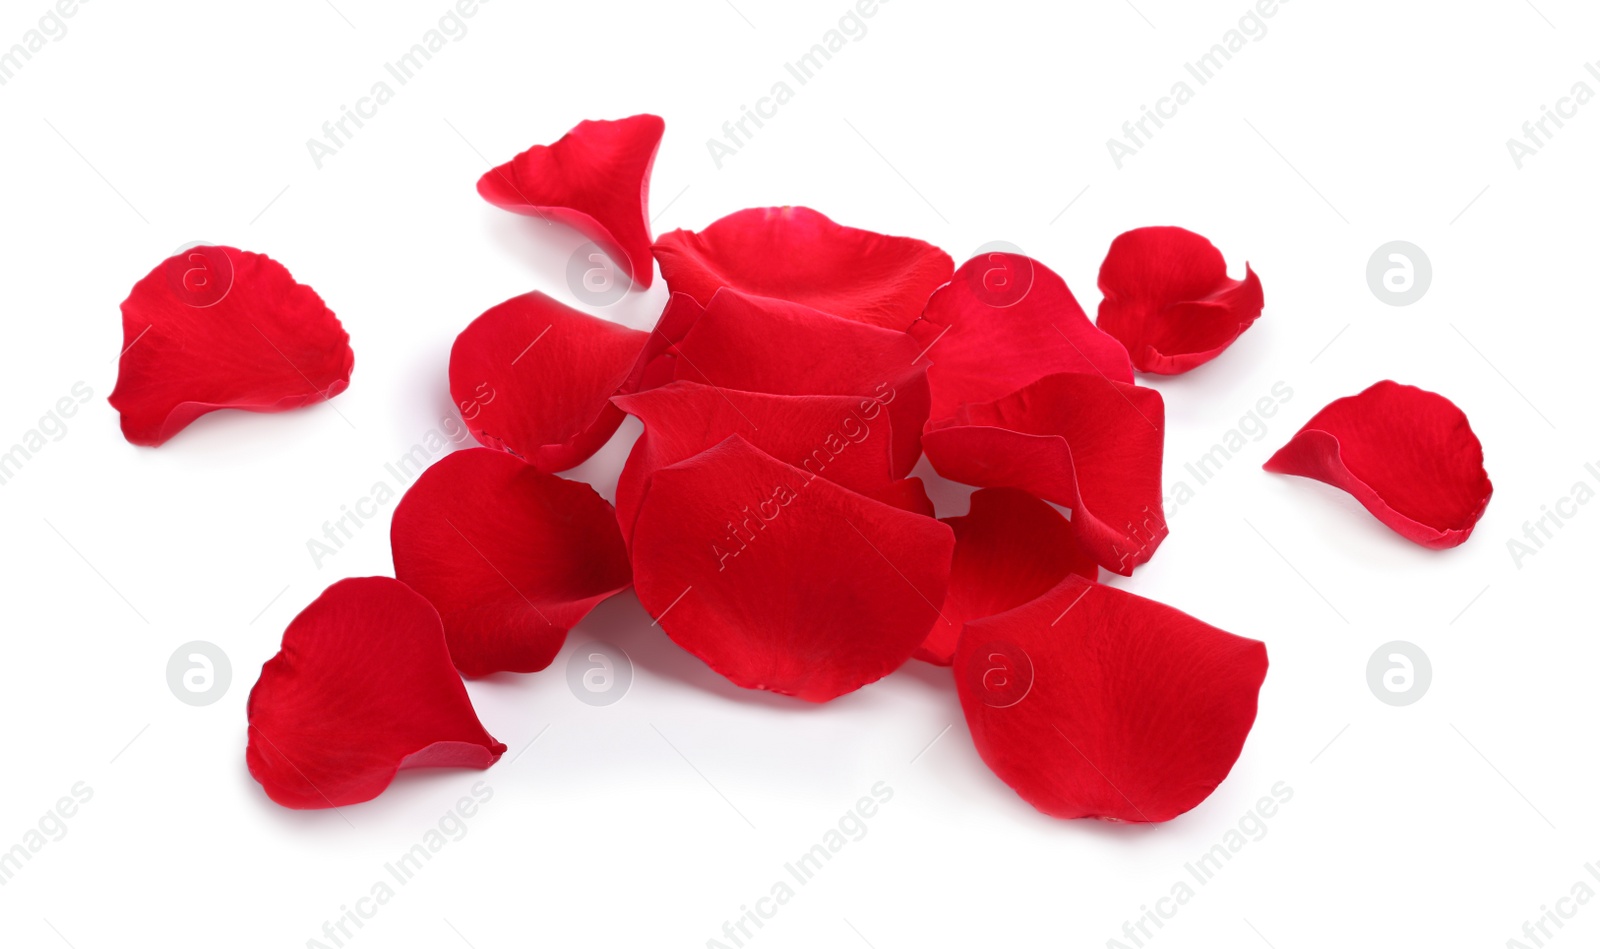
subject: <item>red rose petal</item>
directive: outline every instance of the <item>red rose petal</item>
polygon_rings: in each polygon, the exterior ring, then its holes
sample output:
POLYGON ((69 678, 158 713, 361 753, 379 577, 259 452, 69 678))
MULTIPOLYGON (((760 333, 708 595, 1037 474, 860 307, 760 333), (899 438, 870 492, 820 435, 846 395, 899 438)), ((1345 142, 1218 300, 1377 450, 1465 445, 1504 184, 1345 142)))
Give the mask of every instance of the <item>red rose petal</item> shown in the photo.
POLYGON ((653 249, 669 287, 708 306, 719 288, 727 287, 749 294, 792 301, 840 317, 904 331, 917 318, 932 291, 950 279, 953 264, 948 255, 933 245, 911 238, 888 236, 838 224, 806 207, 753 208, 729 214, 698 233, 681 229, 660 236, 653 249))
POLYGON ((1203 802, 1229 773, 1256 718, 1258 695, 1269 665, 1264 644, 1219 630, 1170 607, 1071 575, 1046 595, 1012 611, 967 624, 961 635, 954 662, 958 691, 976 748, 991 770, 1037 810, 1055 817, 1147 822, 1167 821, 1203 802))
POLYGON ((699 454, 736 434, 777 460, 865 494, 887 487, 891 480, 891 429, 888 415, 876 401, 851 396, 777 395, 724 389, 683 381, 613 399, 624 411, 639 418, 646 429, 635 444, 616 485, 617 519, 630 536, 645 484, 656 471, 699 454))
POLYGON ((1459 545, 1469 537, 1488 504, 1493 488, 1484 468, 1482 447, 1463 412, 1446 397, 1411 386, 1384 380, 1353 396, 1337 399, 1316 413, 1263 467, 1271 472, 1312 478, 1348 492, 1383 523, 1408 540, 1438 550, 1459 545))
POLYGON ((572 309, 541 293, 533 292, 507 300, 483 313, 457 337, 451 351, 449 371, 451 395, 473 435, 484 445, 513 453, 544 472, 565 471, 585 461, 611 437, 624 416, 609 400, 630 378, 649 335, 572 309))
POLYGON ((1218 356, 1260 317, 1264 302, 1260 281, 1246 263, 1246 277, 1239 281, 1229 279, 1223 254, 1204 237, 1179 227, 1147 227, 1123 233, 1112 244, 1098 274, 1103 297, 1096 320, 1103 331, 1122 341, 1139 371, 1169 375, 1185 372, 1218 356))
POLYGON ((536 672, 550 665, 569 631, 601 601, 629 587, 631 571, 612 507, 588 485, 540 472, 508 454, 480 447, 451 453, 425 471, 396 506, 390 527, 396 577, 427 598, 440 613, 453 662, 464 675, 476 677, 498 672, 536 672))
POLYGON ((1133 368, 1121 343, 1097 329, 1089 320, 1062 278, 1041 264, 1023 255, 995 252, 968 261, 929 300, 924 314, 910 329, 930 358, 929 383, 933 396, 932 419, 947 419, 963 403, 993 401, 1047 375, 1063 372, 1097 373, 1118 382, 1133 383, 1133 368))
POLYGON ((922 440, 929 459, 938 472, 951 480, 979 486, 1015 488, 1072 509, 1072 529, 1079 543, 1102 566, 1127 577, 1138 564, 1147 561, 1168 532, 1162 509, 1161 469, 1165 406, 1156 390, 1112 381, 1097 375, 1063 373, 1046 377, 994 402, 962 406, 953 418, 932 424, 922 440))
POLYGON ((638 597, 672 639, 740 687, 771 690, 818 703, 873 682, 902 665, 926 636, 944 594, 954 540, 949 528, 934 520, 890 507, 773 459, 734 435, 717 447, 654 473, 641 504, 632 541, 638 597))
POLYGON ((879 489, 863 493, 872 499, 912 513, 931 518, 936 516, 935 508, 921 479, 913 477, 896 480, 879 489))
POLYGON ((936 623, 914 657, 939 665, 950 666, 962 624, 1011 610, 1047 593, 1070 573, 1094 581, 1099 574, 1095 561, 1079 547, 1068 521, 1050 505, 1023 491, 1002 488, 979 490, 972 495, 969 514, 942 520, 953 529, 956 540, 948 591, 941 612, 944 620, 936 623))
POLYGON ((665 127, 661 117, 644 114, 620 120, 582 121, 552 146, 536 145, 482 176, 477 185, 480 196, 502 209, 567 224, 601 246, 636 284, 647 289, 653 281, 648 195, 652 166, 665 127))
POLYGON ((138 283, 121 306, 124 338, 117 384, 108 401, 120 412, 122 431, 130 443, 159 446, 205 413, 227 408, 270 413, 297 408, 334 397, 347 388, 354 361, 347 334, 336 317, 310 287, 297 283, 286 268, 267 256, 222 246, 195 246, 163 262, 138 283))
POLYGON ((246 758, 249 771, 275 803, 294 808, 338 807, 368 800, 383 792, 400 769, 415 767, 488 768, 507 748, 486 733, 451 662, 439 617, 427 600, 400 582, 383 576, 341 580, 328 588, 287 626, 279 653, 265 664, 247 703, 249 737, 246 758))
MULTIPOLYGON (((925 367, 918 359, 919 346, 908 334, 843 319, 798 304, 722 290, 689 326, 688 300, 674 319, 682 336, 657 363, 669 364, 668 377, 724 388, 787 395, 846 395, 858 397, 865 413, 873 410, 865 403, 874 401, 888 411, 894 442, 894 473, 897 478, 909 472, 921 455, 920 433, 928 417, 929 398, 925 367)), ((647 375, 659 375, 663 371, 657 365, 647 375)))

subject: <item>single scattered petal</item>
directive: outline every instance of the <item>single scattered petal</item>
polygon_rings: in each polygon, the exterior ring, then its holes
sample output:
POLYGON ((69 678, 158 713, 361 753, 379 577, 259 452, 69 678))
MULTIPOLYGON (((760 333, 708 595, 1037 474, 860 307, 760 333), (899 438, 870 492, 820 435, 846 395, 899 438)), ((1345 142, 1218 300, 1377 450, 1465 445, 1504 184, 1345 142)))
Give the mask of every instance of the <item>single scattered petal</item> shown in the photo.
POLYGON ((1096 562, 1078 545, 1068 521, 1050 505, 1025 492, 1001 487, 974 492, 968 515, 942 519, 953 529, 956 541, 948 590, 941 611, 942 619, 936 623, 914 657, 939 665, 950 665, 963 624, 1011 610, 1047 593, 1069 574, 1095 580, 1099 574, 1096 562))
POLYGON ((273 801, 291 808, 339 807, 369 800, 383 792, 400 769, 419 767, 488 768, 507 748, 484 731, 450 658, 439 617, 427 600, 398 581, 383 576, 341 580, 328 588, 287 626, 279 653, 265 664, 247 703, 249 734, 246 758, 249 771, 273 801))
POLYGON ((1080 545, 1104 568, 1125 576, 1150 557, 1168 532, 1162 508, 1161 474, 1165 410, 1160 394, 1152 389, 1112 381, 1097 375, 1062 373, 1049 376, 993 402, 962 406, 952 419, 931 424, 922 441, 931 464, 945 478, 977 486, 1015 488, 1072 509, 1071 526, 1080 545))
POLYGON ((599 245, 637 286, 647 289, 653 281, 648 195, 652 167, 664 129, 664 121, 655 115, 643 114, 620 120, 584 120, 551 146, 536 145, 483 175, 478 184, 479 194, 491 203, 506 210, 567 224, 599 245))
POLYGON ((161 263, 136 285, 121 306, 124 337, 117 384, 108 401, 120 412, 123 435, 133 444, 155 446, 165 442, 202 415, 222 408, 274 413, 334 398, 348 386, 354 359, 346 331, 311 287, 297 283, 286 268, 267 256, 222 246, 202 245, 187 249, 161 263))
POLYGON ((867 402, 879 403, 891 420, 895 477, 905 476, 921 456, 920 434, 928 416, 929 398, 925 364, 919 360, 917 343, 908 334, 836 317, 799 304, 722 289, 698 315, 685 299, 671 315, 674 325, 659 332, 681 335, 644 375, 651 380, 671 378, 722 388, 786 395, 848 395, 860 399, 863 414, 872 410, 867 402))
POLYGON ((903 331, 917 318, 932 291, 951 278, 953 264, 949 256, 933 245, 911 238, 888 236, 835 223, 820 213, 805 207, 752 208, 730 214, 699 232, 679 230, 661 235, 653 248, 668 286, 708 306, 718 290, 725 287, 749 294, 788 300, 840 317, 903 331))
POLYGON ((510 452, 545 472, 565 471, 585 461, 612 436, 624 415, 609 399, 630 380, 649 335, 572 309, 543 294, 534 291, 501 303, 478 317, 457 337, 451 351, 449 371, 451 395, 471 432, 483 445, 510 452))
POLYGON ((429 600, 440 614, 452 659, 462 674, 473 677, 499 672, 536 672, 548 666, 560 649, 569 630, 603 600, 627 588, 632 576, 613 508, 588 485, 540 472, 510 455, 482 447, 453 452, 426 470, 407 491, 393 513, 391 537, 396 577, 429 600))
POLYGON ((1063 279, 1042 264, 1023 255, 995 252, 968 260, 929 300, 923 315, 910 329, 930 360, 929 383, 933 399, 931 418, 946 419, 965 403, 993 401, 1047 375, 1062 372, 1096 373, 1118 382, 1133 383, 1133 369, 1123 345, 1091 323, 1063 279))
POLYGON ((645 485, 657 470, 693 457, 736 434, 774 458, 816 477, 824 477, 852 490, 869 494, 890 485, 892 440, 889 416, 878 401, 851 396, 805 395, 776 395, 724 389, 682 381, 613 399, 624 411, 639 418, 645 427, 621 472, 617 486, 617 518, 630 536, 645 485))
POLYGON ((632 545, 638 598, 672 639, 740 687, 773 691, 816 702, 832 699, 883 677, 907 661, 937 618, 937 603, 943 601, 954 539, 949 528, 934 520, 882 504, 769 457, 735 435, 711 450, 654 473, 639 509, 632 545))
POLYGON ((1096 319, 1100 328, 1123 342, 1138 371, 1168 375, 1183 373, 1218 356, 1260 317, 1264 302, 1260 280, 1247 264, 1244 280, 1230 280, 1222 253, 1202 236, 1178 227, 1147 227, 1126 232, 1114 240, 1102 265, 1098 281, 1103 297, 1096 319))
POLYGON ((1494 489, 1484 468, 1482 447, 1463 412, 1447 398, 1426 390, 1385 380, 1356 395, 1338 399, 1321 409, 1263 467, 1271 472, 1312 478, 1350 493, 1381 522, 1410 541, 1435 550, 1453 547, 1467 541, 1488 503, 1494 489))
POLYGON ((1254 721, 1268 662, 1264 644, 1219 630, 1168 606, 1070 575, 1049 593, 1015 610, 966 624, 953 659, 958 692, 976 748, 994 773, 1040 812, 1059 818, 1093 817, 1126 822, 1162 822, 1186 812, 1208 797, 1233 768, 1254 721))

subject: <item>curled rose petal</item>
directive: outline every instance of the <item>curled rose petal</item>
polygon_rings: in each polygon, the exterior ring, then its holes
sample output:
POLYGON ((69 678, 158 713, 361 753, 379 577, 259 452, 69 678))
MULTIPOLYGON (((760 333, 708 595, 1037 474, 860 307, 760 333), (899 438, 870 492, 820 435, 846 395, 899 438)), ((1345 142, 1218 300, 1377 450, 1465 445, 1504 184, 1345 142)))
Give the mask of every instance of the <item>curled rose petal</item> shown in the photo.
POLYGON ((727 287, 748 294, 788 300, 841 317, 903 331, 917 318, 932 291, 951 278, 953 262, 942 250, 920 240, 884 235, 839 224, 806 207, 751 208, 730 214, 699 232, 679 230, 661 235, 653 249, 669 288, 708 306, 719 288, 727 287))
POLYGON ((1168 532, 1162 505, 1161 474, 1165 407, 1157 391, 1078 372, 1051 375, 993 402, 962 406, 951 419, 931 424, 922 441, 933 468, 949 479, 978 486, 1015 488, 1072 509, 1071 525, 1078 542, 1101 566, 1125 576, 1149 559, 1168 532))
POLYGON ((682 380, 632 395, 617 396, 614 401, 626 412, 639 418, 644 427, 620 475, 616 491, 618 520, 630 536, 644 486, 657 470, 695 456, 736 434, 774 458, 814 476, 824 477, 857 492, 870 494, 891 484, 891 439, 890 418, 877 401, 853 396, 777 395, 716 388, 682 380))
POLYGON ((1069 521, 1048 504, 1023 491, 995 487, 974 492, 968 515, 942 519, 953 529, 956 541, 948 589, 939 620, 914 657, 939 665, 950 665, 959 633, 965 623, 1011 610, 1045 594, 1071 573, 1094 581, 1098 575, 1097 563, 1076 543, 1069 521))
POLYGON ((341 580, 328 588, 287 626, 279 653, 265 664, 247 703, 249 734, 246 758, 249 771, 273 801, 291 808, 337 807, 367 801, 385 790, 400 769, 419 767, 488 768, 507 748, 484 731, 450 658, 439 617, 427 600, 398 581, 383 576, 341 580))
POLYGON ((478 184, 479 195, 502 209, 567 224, 598 244, 639 287, 648 288, 653 281, 648 195, 652 167, 664 129, 663 119, 643 113, 623 120, 584 120, 551 146, 536 145, 483 175, 478 184))
POLYGON ((632 539, 638 598, 672 639, 740 687, 773 691, 816 702, 826 701, 871 683, 902 665, 924 639, 944 598, 953 540, 950 529, 937 521, 883 504, 771 458, 735 435, 711 450, 654 473, 641 504, 632 539))
POLYGON ((1037 810, 1054 817, 1146 822, 1167 821, 1197 806, 1225 779, 1239 755, 1256 717, 1259 691, 1269 666, 1264 644, 1219 630, 1168 606, 1071 575, 1044 596, 1014 610, 965 625, 952 664, 961 702, 977 751, 993 772, 1037 810))
POLYGON ((506 301, 484 312, 457 337, 451 351, 449 371, 451 395, 473 435, 484 445, 513 453, 544 472, 564 471, 584 462, 611 437, 624 416, 609 400, 631 378, 649 335, 578 311, 535 291, 506 301))
POLYGON ((1260 280, 1247 265, 1244 280, 1229 279, 1223 254, 1204 237, 1179 227, 1147 227, 1123 233, 1112 243, 1098 276, 1103 298, 1098 311, 1098 327, 1123 342, 1139 372, 1177 375, 1217 357, 1260 317, 1264 302, 1260 280))
POLYGON ((1490 500, 1493 487, 1484 468, 1482 447, 1463 412, 1447 398, 1425 390, 1384 380, 1353 396, 1337 399, 1316 413, 1263 467, 1271 472, 1312 478, 1348 492, 1381 522, 1407 539, 1430 549, 1455 547, 1468 539, 1490 500))
POLYGON ((499 672, 536 672, 548 666, 560 649, 569 630, 603 600, 627 588, 632 576, 612 507, 588 485, 540 472, 509 454, 479 447, 451 453, 426 470, 405 494, 393 513, 391 536, 396 577, 429 600, 440 614, 452 659, 462 674, 474 677, 499 672))
POLYGON ((836 317, 796 303, 721 290, 691 323, 693 303, 676 295, 669 311, 675 326, 660 331, 682 335, 644 376, 651 378, 663 376, 723 388, 786 395, 847 395, 859 398, 863 414, 877 411, 867 403, 876 402, 891 420, 895 477, 905 476, 921 456, 920 433, 928 417, 929 397, 925 365, 918 357, 919 345, 907 334, 836 317))
POLYGON ((297 283, 286 268, 269 257, 224 246, 202 245, 187 249, 161 263, 135 286, 121 306, 124 337, 117 384, 108 401, 120 412, 123 435, 134 444, 153 446, 162 444, 204 414, 220 409, 274 412, 297 408, 337 396, 348 386, 354 362, 348 336, 336 317, 310 287, 297 283))
POLYGON ((1119 382, 1133 383, 1133 369, 1123 345, 1091 323, 1062 278, 1041 264, 1023 255, 995 252, 971 259, 957 270, 951 281, 932 295, 921 318, 910 328, 932 363, 928 372, 933 401, 931 418, 946 419, 963 403, 993 401, 1047 375, 1065 371, 1098 374, 1119 382))

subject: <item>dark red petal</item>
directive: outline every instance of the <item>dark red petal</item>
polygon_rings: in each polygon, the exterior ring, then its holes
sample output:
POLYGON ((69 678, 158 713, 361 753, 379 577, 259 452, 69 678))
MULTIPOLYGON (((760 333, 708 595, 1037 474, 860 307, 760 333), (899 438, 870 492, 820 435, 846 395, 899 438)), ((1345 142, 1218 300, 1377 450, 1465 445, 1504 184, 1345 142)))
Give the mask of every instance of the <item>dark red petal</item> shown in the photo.
POLYGON ((336 396, 347 388, 354 361, 347 334, 333 313, 310 287, 297 283, 287 269, 269 257, 228 247, 208 245, 193 247, 163 262, 140 281, 121 305, 124 337, 117 384, 108 401, 120 412, 123 434, 133 444, 153 446, 162 444, 205 413, 226 408, 268 413, 297 408, 336 396))
POLYGON ((688 300, 673 317, 676 327, 664 331, 682 335, 645 375, 693 381, 716 387, 785 395, 849 395, 865 402, 876 402, 888 411, 894 442, 894 473, 898 478, 909 472, 921 455, 920 433, 928 417, 929 397, 925 366, 918 358, 918 345, 908 334, 843 319, 798 304, 722 290, 695 320, 688 300))
POLYGON ((439 617, 427 600, 398 581, 383 576, 341 580, 328 588, 287 626, 279 653, 265 664, 247 703, 249 735, 246 757, 249 771, 275 803, 294 808, 336 807, 367 801, 385 790, 399 769, 418 767, 488 768, 507 748, 484 731, 450 658, 439 617))
POLYGON ((1482 447, 1463 412, 1447 398, 1425 390, 1384 380, 1358 394, 1336 400, 1319 411, 1263 467, 1270 472, 1313 478, 1348 492, 1384 524, 1407 539, 1430 549, 1456 547, 1469 537, 1488 504, 1493 488, 1484 468, 1482 447))
POLYGON ((655 472, 641 503, 633 539, 636 590, 641 601, 672 639, 740 687, 771 690, 819 703, 880 679, 906 661, 937 619, 936 604, 943 601, 953 543, 950 529, 934 520, 882 504, 769 457, 734 435, 727 441, 695 457, 655 472))
POLYGON ((1047 375, 1065 371, 1098 374, 1119 382, 1133 383, 1133 368, 1122 344, 1093 326, 1062 278, 1040 263, 1022 255, 995 252, 968 260, 929 300, 924 314, 910 329, 930 358, 929 383, 933 396, 932 419, 945 419, 964 403, 993 401, 1047 375))
POLYGON ((929 459, 938 472, 951 480, 979 486, 1015 488, 1072 509, 1072 529, 1080 544, 1101 566, 1125 576, 1150 557, 1168 532, 1162 509, 1161 471, 1165 406, 1156 390, 1112 381, 1097 375, 1063 373, 1046 377, 994 402, 963 406, 951 420, 933 423, 922 440, 929 459))
POLYGON ((544 472, 564 471, 583 462, 609 440, 624 416, 609 400, 629 379, 649 335, 578 311, 539 292, 517 296, 484 312, 457 337, 451 351, 449 372, 452 397, 473 435, 484 445, 513 453, 544 472))
POLYGON ((942 519, 953 529, 956 540, 948 591, 941 612, 943 620, 936 623, 914 657, 939 665, 950 665, 961 628, 965 623, 1011 610, 1045 594, 1071 573, 1094 581, 1099 574, 1095 561, 1077 544, 1068 521, 1050 505, 1023 491, 1001 488, 975 491, 968 515, 942 519))
POLYGON ((796 302, 840 317, 903 331, 917 318, 932 291, 950 279, 953 264, 949 256, 935 246, 916 239, 888 236, 839 224, 806 207, 752 208, 728 215, 699 232, 676 230, 660 236, 653 249, 669 288, 707 305, 720 287, 796 302))
POLYGON ((958 691, 976 748, 993 772, 1040 812, 1059 818, 1093 817, 1128 822, 1162 822, 1186 812, 1208 797, 1229 773, 1256 718, 1258 695, 1269 665, 1264 644, 1219 630, 1168 606, 1071 575, 1049 593, 1015 610, 966 625, 953 661, 958 691))
POLYGON ((396 577, 427 598, 440 613, 454 665, 465 675, 477 677, 497 672, 535 672, 547 667, 562 646, 568 631, 599 603, 629 586, 630 568, 612 507, 586 484, 543 473, 505 453, 477 447, 452 453, 429 468, 409 489, 393 513, 391 536, 396 577))
POLYGON ((1247 265, 1244 280, 1230 280, 1222 253, 1202 236, 1178 227, 1149 227, 1126 232, 1113 241, 1099 273, 1099 286, 1103 295, 1098 314, 1098 327, 1124 343, 1138 371, 1176 375, 1209 361, 1226 349, 1260 316, 1264 303, 1260 280, 1247 265))
POLYGON ((657 470, 695 456, 736 434, 775 459, 868 495, 891 484, 891 420, 878 402, 853 396, 777 395, 730 390, 682 381, 613 400, 626 412, 639 418, 644 426, 616 484, 617 518, 630 536, 645 485, 657 470))
POLYGON ((636 284, 647 289, 653 281, 648 195, 652 166, 665 127, 661 117, 644 114, 620 120, 582 121, 552 146, 536 145, 481 177, 477 186, 481 196, 502 209, 567 224, 601 246, 636 284))

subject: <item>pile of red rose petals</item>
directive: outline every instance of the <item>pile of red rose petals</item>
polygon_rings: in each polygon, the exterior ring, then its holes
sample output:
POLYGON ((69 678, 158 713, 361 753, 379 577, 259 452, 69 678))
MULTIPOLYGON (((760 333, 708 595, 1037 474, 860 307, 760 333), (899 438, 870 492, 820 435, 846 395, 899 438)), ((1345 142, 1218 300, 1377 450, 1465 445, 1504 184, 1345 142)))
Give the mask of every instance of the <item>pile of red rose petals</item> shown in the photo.
MULTIPOLYGON (((449 392, 480 447, 448 454, 413 483, 391 518, 394 577, 338 581, 293 620, 250 696, 247 766, 275 802, 304 809, 370 800, 409 766, 489 767, 505 749, 477 721, 460 676, 539 672, 555 659, 569 630, 602 601, 631 587, 667 636, 737 685, 824 703, 889 675, 911 658, 949 667, 979 755, 1022 798, 1049 816, 1159 823, 1197 806, 1229 773, 1253 724, 1267 667, 1266 646, 1099 581, 1100 569, 1130 577, 1167 536, 1161 489, 1165 402, 1134 373, 1180 374, 1218 357, 1260 317, 1264 294, 1253 270, 1231 280, 1222 253, 1203 237, 1176 227, 1139 228, 1115 238, 1100 270, 1098 320, 1091 321, 1060 275, 1021 253, 985 253, 959 266, 930 243, 843 226, 806 207, 742 209, 702 229, 651 237, 646 198, 663 120, 584 121, 552 146, 536 146, 482 176, 477 190, 497 207, 568 224, 602 247, 633 285, 648 287, 658 262, 671 297, 650 333, 627 329, 534 291, 493 306, 463 329, 449 354, 449 392), (631 414, 642 423, 610 504, 586 484, 558 476, 592 456, 631 414), (967 514, 939 519, 913 468, 924 455, 941 476, 976 487, 967 514)), ((222 407, 274 412, 333 397, 347 386, 353 361, 345 332, 317 295, 266 256, 206 245, 163 261, 124 302, 124 348, 114 402, 130 442, 158 446, 202 414, 222 407)), ((1265 466, 1345 489, 1389 528, 1424 547, 1452 547, 1466 540, 1492 493, 1479 443, 1461 411, 1441 395, 1383 381, 1319 411, 1265 466)))

